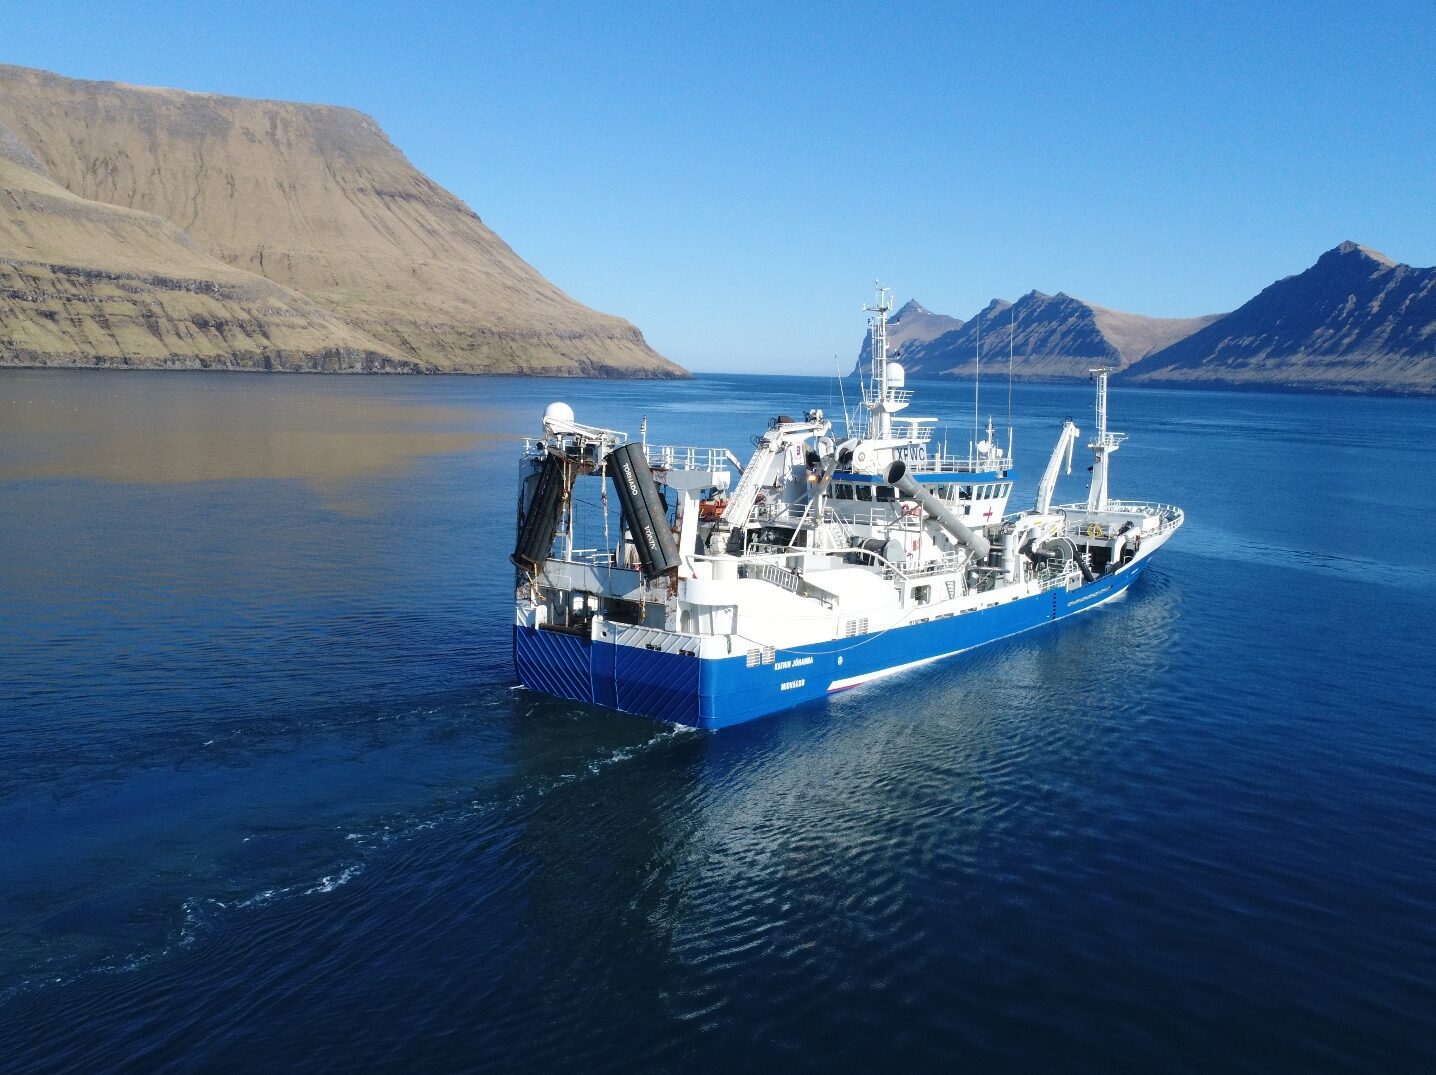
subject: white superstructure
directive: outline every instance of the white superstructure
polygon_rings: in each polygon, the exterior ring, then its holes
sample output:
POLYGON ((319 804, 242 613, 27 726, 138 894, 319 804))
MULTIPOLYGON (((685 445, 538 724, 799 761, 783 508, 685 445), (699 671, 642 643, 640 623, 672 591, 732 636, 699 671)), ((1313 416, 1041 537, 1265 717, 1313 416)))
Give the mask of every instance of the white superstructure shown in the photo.
MULTIPOLYGON (((620 676, 610 693, 603 670, 645 653, 676 655, 719 666, 810 670, 775 682, 771 699, 749 699, 748 716, 926 660, 1099 603, 1121 591, 1184 520, 1180 508, 1115 500, 1108 495, 1109 459, 1124 437, 1106 430, 1108 369, 1096 368, 1097 400, 1091 483, 1086 504, 1052 505, 1057 478, 1080 433, 1071 421, 1064 423, 1030 511, 1007 511, 1012 491, 1011 430, 1006 451, 997 445, 991 422, 958 454, 933 437, 937 419, 906 414, 914 394, 885 349, 889 291, 880 288, 871 318, 872 362, 859 415, 842 437, 820 409, 772 420, 745 466, 724 449, 633 444, 620 432, 577 423, 570 409, 556 404, 544 416, 544 438, 526 445, 517 562, 516 662, 551 693, 580 698, 581 688, 546 685, 544 662, 571 663, 575 655, 545 657, 555 632, 599 646, 585 656, 595 669, 586 700, 685 721, 686 717, 623 704, 620 676), (572 492, 578 481, 610 478, 622 503, 619 520, 611 520, 605 483, 602 528, 583 526, 572 492)), ((710 727, 748 717, 718 714, 687 721, 710 727)))

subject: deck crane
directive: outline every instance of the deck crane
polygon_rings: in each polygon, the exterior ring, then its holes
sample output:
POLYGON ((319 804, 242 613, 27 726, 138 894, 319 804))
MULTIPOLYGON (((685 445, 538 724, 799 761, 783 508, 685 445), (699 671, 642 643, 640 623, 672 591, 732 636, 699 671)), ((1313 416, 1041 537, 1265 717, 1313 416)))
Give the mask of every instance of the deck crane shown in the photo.
POLYGON ((1045 516, 1049 513, 1057 479, 1065 456, 1066 473, 1070 475, 1072 463, 1073 448, 1080 431, 1071 419, 1066 419, 1053 452, 1038 486, 1035 504, 1037 514, 1045 516))

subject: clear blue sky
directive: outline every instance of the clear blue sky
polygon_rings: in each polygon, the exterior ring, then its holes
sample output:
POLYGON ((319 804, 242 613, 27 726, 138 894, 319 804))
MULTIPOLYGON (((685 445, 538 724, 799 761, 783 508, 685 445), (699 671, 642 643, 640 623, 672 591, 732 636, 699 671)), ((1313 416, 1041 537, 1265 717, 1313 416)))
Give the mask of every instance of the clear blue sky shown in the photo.
POLYGON ((9 7, 0 60, 83 77, 352 106, 373 115, 417 166, 464 199, 529 262, 582 302, 633 319, 659 350, 691 368, 824 373, 854 357, 865 325, 859 308, 875 276, 937 311, 968 317, 993 297, 1059 289, 1106 306, 1163 317, 1227 310, 1347 238, 1418 265, 1436 265, 1436 4, 1274 3, 753 4, 87 4, 50 1, 9 7))

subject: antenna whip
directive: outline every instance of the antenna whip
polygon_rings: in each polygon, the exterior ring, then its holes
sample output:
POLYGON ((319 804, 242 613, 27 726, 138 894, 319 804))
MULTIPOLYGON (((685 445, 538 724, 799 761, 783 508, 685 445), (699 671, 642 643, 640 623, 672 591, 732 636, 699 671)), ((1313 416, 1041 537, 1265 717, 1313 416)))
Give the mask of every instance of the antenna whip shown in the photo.
POLYGON ((1013 401, 1013 378, 1015 335, 1015 303, 1010 309, 1009 352, 1008 421, 1010 432, 1012 425, 1013 401))

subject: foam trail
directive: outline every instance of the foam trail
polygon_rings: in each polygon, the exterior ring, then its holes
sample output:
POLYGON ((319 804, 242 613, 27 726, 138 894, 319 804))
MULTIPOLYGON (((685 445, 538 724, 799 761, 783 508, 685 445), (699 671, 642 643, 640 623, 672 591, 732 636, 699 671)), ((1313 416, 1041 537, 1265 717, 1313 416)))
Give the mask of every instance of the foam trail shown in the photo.
POLYGON ((469 801, 456 808, 425 817, 413 817, 398 825, 385 825, 370 832, 347 833, 346 840, 356 848, 357 859, 336 864, 316 879, 267 888, 238 899, 224 900, 207 896, 193 896, 181 901, 181 922, 172 940, 148 952, 132 953, 53 976, 30 975, 0 989, 0 1006, 44 988, 63 988, 98 975, 135 972, 195 943, 206 932, 218 928, 227 916, 266 908, 282 901, 329 894, 363 875, 374 858, 400 842, 489 813, 515 810, 573 784, 599 776, 606 771, 667 744, 701 732, 687 726, 673 725, 634 745, 618 748, 585 764, 580 769, 515 791, 503 799, 469 801))

